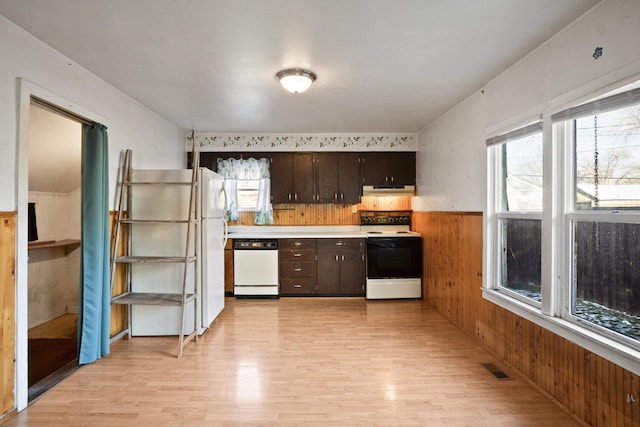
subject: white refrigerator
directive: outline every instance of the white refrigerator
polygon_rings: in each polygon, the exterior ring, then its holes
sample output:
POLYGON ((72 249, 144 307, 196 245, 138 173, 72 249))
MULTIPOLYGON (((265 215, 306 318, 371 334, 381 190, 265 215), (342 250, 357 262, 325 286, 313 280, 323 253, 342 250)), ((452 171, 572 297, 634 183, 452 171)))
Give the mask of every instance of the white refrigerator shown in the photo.
MULTIPOLYGON (((199 258, 187 268, 187 293, 198 293, 195 302, 186 306, 186 319, 183 334, 192 333, 194 326, 194 319, 199 334, 203 334, 224 308, 224 250, 227 228, 223 213, 226 202, 223 178, 209 169, 199 168, 199 183, 195 206, 197 222, 193 230, 189 255, 193 254, 197 245, 199 258)), ((138 185, 131 188, 131 219, 177 220, 187 219, 190 185, 138 185)), ((186 245, 186 224, 150 223, 136 223, 131 226, 131 255, 166 256, 184 256, 186 245)), ((184 263, 140 263, 132 266, 132 292, 180 293, 182 289, 184 263)), ((132 317, 131 335, 138 336, 178 335, 181 318, 180 307, 144 305, 132 305, 131 313, 132 317)), ((132 180, 138 182, 191 182, 192 170, 151 170, 133 169, 132 180)))

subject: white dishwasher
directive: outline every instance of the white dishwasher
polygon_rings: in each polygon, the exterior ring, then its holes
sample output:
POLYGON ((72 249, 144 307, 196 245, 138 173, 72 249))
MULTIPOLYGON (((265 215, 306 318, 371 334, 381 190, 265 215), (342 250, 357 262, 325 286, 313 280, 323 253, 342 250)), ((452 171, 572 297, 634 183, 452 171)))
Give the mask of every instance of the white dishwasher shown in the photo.
POLYGON ((278 298, 279 293, 278 254, 278 239, 234 239, 234 295, 238 298, 278 298))

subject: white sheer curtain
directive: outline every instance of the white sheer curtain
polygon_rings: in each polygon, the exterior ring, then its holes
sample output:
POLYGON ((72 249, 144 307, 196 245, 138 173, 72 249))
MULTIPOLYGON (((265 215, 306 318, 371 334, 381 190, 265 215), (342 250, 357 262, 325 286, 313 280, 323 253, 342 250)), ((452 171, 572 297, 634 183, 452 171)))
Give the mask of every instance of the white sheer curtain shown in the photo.
POLYGON ((217 163, 218 173, 225 178, 225 189, 227 193, 227 220, 232 221, 238 220, 239 216, 238 211, 238 180, 255 180, 259 181, 259 187, 257 201, 255 208, 255 214, 254 223, 259 225, 268 224, 273 224, 273 211, 270 199, 270 181, 269 162, 267 158, 258 159, 251 158, 247 159, 218 159, 217 163))

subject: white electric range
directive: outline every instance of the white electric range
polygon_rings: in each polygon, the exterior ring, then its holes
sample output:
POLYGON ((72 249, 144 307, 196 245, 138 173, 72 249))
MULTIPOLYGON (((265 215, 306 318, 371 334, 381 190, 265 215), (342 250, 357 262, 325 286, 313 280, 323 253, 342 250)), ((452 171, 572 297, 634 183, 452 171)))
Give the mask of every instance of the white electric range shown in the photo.
POLYGON ((411 211, 406 211, 361 211, 360 229, 367 235, 367 260, 366 299, 398 299, 402 298, 417 299, 422 298, 422 241, 419 233, 411 232, 411 211))

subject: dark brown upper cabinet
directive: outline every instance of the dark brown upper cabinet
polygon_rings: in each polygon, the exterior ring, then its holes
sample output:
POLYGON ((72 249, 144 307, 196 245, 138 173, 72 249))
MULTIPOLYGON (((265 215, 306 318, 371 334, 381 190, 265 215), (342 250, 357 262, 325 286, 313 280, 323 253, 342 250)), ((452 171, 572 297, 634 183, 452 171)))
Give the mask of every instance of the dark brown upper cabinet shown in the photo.
POLYGON ((360 199, 362 184, 360 162, 360 154, 355 152, 344 153, 326 152, 321 152, 317 154, 317 177, 318 191, 317 202, 322 203, 341 203, 350 204, 359 203, 360 199))
POLYGON ((416 177, 416 152, 365 152, 363 156, 364 185, 415 185, 416 177))
MULTIPOLYGON (((415 185, 416 167, 416 152, 250 152, 200 152, 200 165, 217 172, 217 158, 229 159, 268 158, 270 162, 271 188, 271 203, 335 203, 354 204, 359 203, 363 185, 415 185)), ((190 154, 188 154, 188 164, 190 164, 190 154)))
POLYGON ((270 153, 271 195, 272 203, 314 203, 316 196, 314 174, 315 174, 314 161, 314 154, 309 152, 281 152, 283 153, 270 153))

